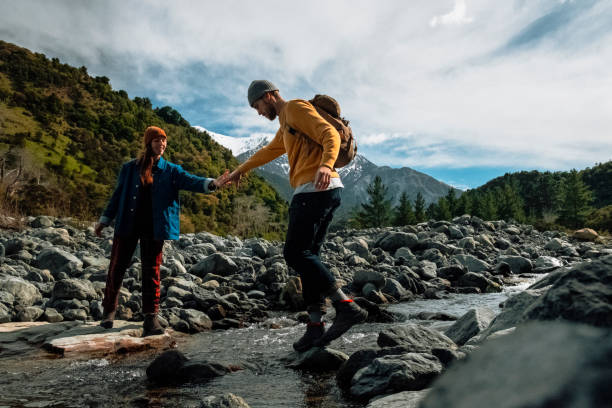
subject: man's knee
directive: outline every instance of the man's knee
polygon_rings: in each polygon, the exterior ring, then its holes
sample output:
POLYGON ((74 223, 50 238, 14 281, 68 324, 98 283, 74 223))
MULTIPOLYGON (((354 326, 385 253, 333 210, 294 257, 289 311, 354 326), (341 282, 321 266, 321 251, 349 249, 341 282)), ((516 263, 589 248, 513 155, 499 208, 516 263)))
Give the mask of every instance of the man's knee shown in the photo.
POLYGON ((294 248, 290 246, 285 245, 283 251, 283 255, 286 262, 289 266, 293 267, 301 261, 306 255, 306 251, 294 248))

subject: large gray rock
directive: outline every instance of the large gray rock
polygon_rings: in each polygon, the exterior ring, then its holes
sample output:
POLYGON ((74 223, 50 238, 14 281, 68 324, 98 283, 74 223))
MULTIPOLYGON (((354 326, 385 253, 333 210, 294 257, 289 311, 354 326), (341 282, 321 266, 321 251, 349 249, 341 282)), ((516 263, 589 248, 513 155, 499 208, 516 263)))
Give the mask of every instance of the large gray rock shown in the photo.
POLYGON ((234 274, 238 272, 239 268, 233 260, 226 255, 219 253, 213 253, 192 267, 188 273, 201 277, 203 277, 210 273, 216 274, 222 276, 226 276, 234 274))
POLYGON ((31 306, 43 298, 36 286, 18 277, 6 276, 0 276, 0 291, 6 292, 13 296, 14 302, 15 303, 22 306, 31 306))
POLYGON ((498 262, 504 262, 510 265, 512 273, 517 274, 530 273, 533 268, 532 262, 528 259, 520 256, 508 255, 502 255, 497 258, 498 262))
POLYGON ((36 259, 37 264, 40 269, 49 269, 54 276, 60 272, 65 272, 69 274, 83 267, 83 262, 75 256, 61 249, 54 247, 50 247, 42 250, 38 255, 36 259))
POLYGON ((235 395, 231 393, 220 396, 208 396, 203 399, 201 403, 200 408, 249 408, 249 406, 245 400, 241 397, 235 395))
POLYGON ((52 297, 56 299, 64 299, 71 300, 69 299, 89 300, 98 299, 99 297, 93 285, 90 281, 81 279, 66 279, 55 282, 53 289, 52 297))
POLYGON ((376 288, 381 289, 385 286, 385 276, 381 273, 373 270, 367 269, 359 269, 354 273, 353 280, 353 284, 356 289, 360 289, 367 283, 372 283, 376 288))
POLYGON ((181 309, 180 313, 180 317, 189 324, 190 332, 199 332, 212 329, 212 320, 203 312, 193 309, 181 309))
POLYGON ((441 373, 443 368, 441 362, 434 356, 429 354, 407 353, 406 354, 386 356, 374 359, 371 364, 357 372, 353 378, 350 390, 351 395, 358 398, 369 398, 376 395, 392 393, 402 391, 421 390, 425 388, 441 373))
POLYGON ((486 262, 479 259, 472 255, 458 254, 459 255, 454 255, 451 259, 466 267, 469 272, 479 272, 486 271, 492 269, 491 265, 486 262))
POLYGON ((405 391, 374 399, 370 401, 366 408, 418 408, 420 401, 422 401, 429 391, 429 389, 418 391, 405 391))
POLYGON ((612 371, 609 364, 612 353, 612 331, 605 329, 560 322, 539 322, 517 329, 514 333, 489 342, 472 353, 465 363, 456 364, 438 379, 421 404, 420 408, 462 408, 485 407, 508 408, 526 407, 535 408, 568 408, 572 407, 589 408, 609 407, 612 396, 610 389, 612 382, 612 371))
POLYGON ((549 256, 539 256, 535 261, 535 268, 551 268, 562 267, 563 265, 562 261, 557 258, 549 256))
POLYGON ((41 308, 33 306, 29 306, 24 308, 19 312, 17 316, 17 320, 21 322, 32 322, 38 320, 42 316, 44 312, 41 308))
POLYGON ((488 308, 481 307, 472 309, 466 313, 443 333, 458 345, 463 345, 471 338, 478 334, 483 330, 488 327, 495 316, 495 312, 488 308))
POLYGON ((294 360, 287 365, 292 368, 297 368, 312 371, 320 372, 337 370, 343 363, 349 359, 348 355, 342 352, 328 348, 314 347, 303 353, 294 353, 294 360))
POLYGON ((564 319, 604 327, 612 327, 612 256, 607 256, 595 261, 578 264, 558 279, 549 290, 525 311, 524 319, 529 320, 533 319, 544 320, 564 319))
POLYGON ((430 353, 432 349, 440 348, 457 349, 456 344, 446 336, 438 331, 421 325, 413 324, 408 325, 392 327, 379 333, 377 344, 381 347, 394 347, 399 346, 403 347, 408 351, 420 353, 430 353))
POLYGON ((418 239, 416 234, 412 233, 396 232, 390 232, 382 237, 375 245, 386 251, 392 253, 398 249, 402 247, 407 247, 412 250, 418 243, 418 239))
POLYGON ((491 280, 480 274, 472 272, 468 272, 460 277, 458 281, 458 285, 464 287, 478 287, 482 292, 487 293, 493 293, 502 291, 502 287, 497 283, 491 280))

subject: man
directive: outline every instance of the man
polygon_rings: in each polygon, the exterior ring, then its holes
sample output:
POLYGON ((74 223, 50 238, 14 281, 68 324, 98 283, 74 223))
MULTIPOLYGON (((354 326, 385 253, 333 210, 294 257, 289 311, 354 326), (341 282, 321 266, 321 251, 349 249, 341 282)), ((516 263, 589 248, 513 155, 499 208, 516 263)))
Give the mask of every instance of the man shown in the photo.
POLYGON ((229 175, 228 182, 239 183, 241 177, 249 171, 287 153, 290 168, 289 177, 290 183, 295 189, 289 210, 289 222, 284 251, 284 257, 288 265, 298 272, 302 282, 304 298, 310 318, 305 334, 292 346, 298 351, 304 351, 314 346, 322 347, 339 337, 355 324, 363 322, 367 316, 367 312, 358 306, 337 287, 334 276, 320 260, 320 250, 334 213, 340 204, 340 192, 343 185, 334 167, 340 146, 340 136, 335 128, 321 117, 309 102, 302 100, 285 101, 280 95, 277 87, 267 80, 254 80, 248 88, 248 102, 258 113, 272 121, 278 116, 280 127, 272 141, 261 149, 229 175), (322 316, 325 312, 325 297, 330 297, 337 314, 331 327, 325 332, 322 316))

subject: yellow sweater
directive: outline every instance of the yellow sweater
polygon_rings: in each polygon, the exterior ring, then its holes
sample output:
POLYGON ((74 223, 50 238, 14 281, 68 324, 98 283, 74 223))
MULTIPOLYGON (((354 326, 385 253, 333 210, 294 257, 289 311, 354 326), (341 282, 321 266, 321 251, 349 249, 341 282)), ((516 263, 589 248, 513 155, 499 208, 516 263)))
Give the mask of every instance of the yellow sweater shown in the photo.
POLYGON ((279 113, 280 126, 274 138, 270 143, 259 150, 238 168, 242 174, 271 161, 287 152, 290 169, 289 174, 289 181, 293 188, 309 182, 313 182, 317 171, 320 166, 326 166, 333 170, 331 174, 331 178, 339 178, 338 174, 333 167, 338 155, 340 146, 340 135, 334 127, 322 118, 311 104, 304 100, 290 100, 279 113), (290 127, 301 132, 313 140, 307 140, 298 134, 292 134, 288 131, 290 127))

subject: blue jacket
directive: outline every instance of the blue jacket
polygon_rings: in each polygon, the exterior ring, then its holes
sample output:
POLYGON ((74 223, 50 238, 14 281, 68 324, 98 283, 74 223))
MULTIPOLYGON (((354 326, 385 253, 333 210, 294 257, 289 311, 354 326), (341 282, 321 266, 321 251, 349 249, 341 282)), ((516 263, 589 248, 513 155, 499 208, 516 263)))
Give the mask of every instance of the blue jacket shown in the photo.
MULTIPOLYGON (((180 225, 179 216, 180 205, 179 198, 179 190, 185 190, 203 193, 209 193, 208 184, 215 179, 196 176, 185 171, 181 166, 165 161, 162 156, 153 168, 153 183, 151 192, 152 202, 154 240, 175 240, 179 238, 180 225)), ((115 218, 115 235, 128 235, 132 233, 136 219, 135 214, 137 204, 138 190, 142 185, 140 178, 140 169, 136 159, 123 164, 118 178, 117 185, 99 222, 108 226, 115 218)))

